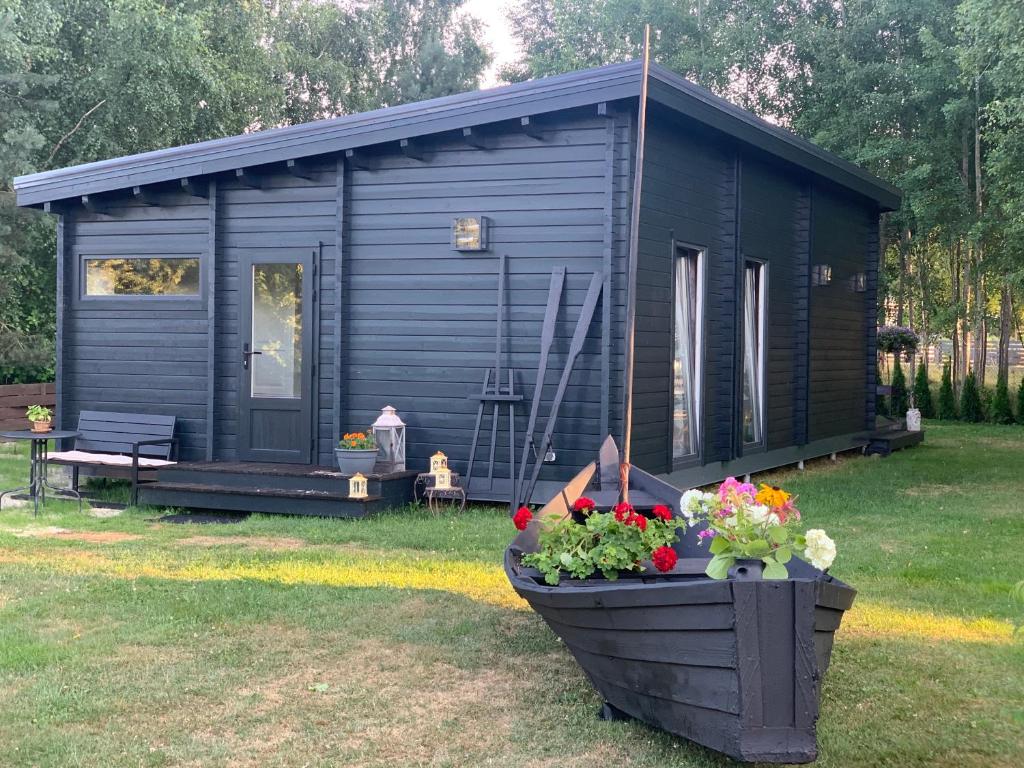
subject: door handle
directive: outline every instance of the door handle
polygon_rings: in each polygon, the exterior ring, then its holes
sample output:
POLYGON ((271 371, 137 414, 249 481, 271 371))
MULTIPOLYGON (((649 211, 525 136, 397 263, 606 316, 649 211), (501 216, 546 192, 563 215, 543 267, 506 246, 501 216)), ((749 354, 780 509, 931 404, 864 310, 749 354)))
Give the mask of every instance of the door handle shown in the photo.
POLYGON ((242 355, 243 369, 248 371, 250 364, 250 360, 253 355, 262 355, 261 351, 250 350, 250 345, 247 341, 243 347, 242 355))

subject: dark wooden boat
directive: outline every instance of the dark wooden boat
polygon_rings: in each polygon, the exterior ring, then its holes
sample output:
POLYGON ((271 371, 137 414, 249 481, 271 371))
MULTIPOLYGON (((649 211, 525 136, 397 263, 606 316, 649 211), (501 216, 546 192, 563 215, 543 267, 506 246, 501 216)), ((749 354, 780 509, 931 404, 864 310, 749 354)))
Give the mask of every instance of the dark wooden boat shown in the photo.
MULTIPOLYGON (((605 702, 601 715, 607 719, 634 718, 743 761, 797 763, 813 761, 817 755, 816 731, 822 679, 828 666, 834 634, 856 595, 852 588, 795 558, 788 564, 789 580, 712 580, 703 574, 707 561, 694 536, 680 529, 679 562, 670 574, 660 575, 650 566, 643 575, 616 579, 564 580, 557 586, 546 585, 538 571, 521 565, 520 557, 537 548, 536 521, 507 548, 505 570, 514 588, 565 643, 605 702)), ((600 483, 591 483, 598 466, 590 465, 541 514, 569 514, 570 505, 581 495, 591 496, 604 508, 613 489, 613 473, 603 470, 600 483)), ((679 491, 634 468, 629 472, 630 500, 639 510, 658 502, 677 508, 679 491)))

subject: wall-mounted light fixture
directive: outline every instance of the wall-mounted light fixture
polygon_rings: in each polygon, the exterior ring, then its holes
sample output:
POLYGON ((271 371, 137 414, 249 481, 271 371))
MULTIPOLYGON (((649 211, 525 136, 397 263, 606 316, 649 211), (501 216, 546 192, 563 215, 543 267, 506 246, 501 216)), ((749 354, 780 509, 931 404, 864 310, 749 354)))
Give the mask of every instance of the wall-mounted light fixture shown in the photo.
POLYGON ((832 269, 830 265, 826 264, 814 264, 811 269, 811 283, 812 287, 824 286, 830 284, 832 279, 832 269))
POLYGON ((453 250, 462 251, 484 251, 488 249, 488 237, 489 221, 488 217, 479 215, 455 218, 452 223, 451 246, 453 250))

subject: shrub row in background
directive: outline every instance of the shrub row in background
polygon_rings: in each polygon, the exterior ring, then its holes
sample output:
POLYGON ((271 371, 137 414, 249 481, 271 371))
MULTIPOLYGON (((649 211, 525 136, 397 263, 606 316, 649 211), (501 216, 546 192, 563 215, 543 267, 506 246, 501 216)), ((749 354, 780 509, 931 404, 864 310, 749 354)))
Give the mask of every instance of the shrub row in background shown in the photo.
MULTIPOLYGON (((975 423, 986 422, 1001 424, 1024 423, 1024 378, 1012 395, 1006 380, 1000 380, 995 388, 979 387, 973 371, 967 375, 958 398, 953 387, 949 361, 944 364, 937 399, 933 396, 926 369, 923 365, 918 365, 913 384, 913 401, 924 418, 937 418, 941 420, 958 420, 975 423)), ((878 397, 878 412, 894 417, 905 414, 909 404, 906 381, 898 358, 894 364, 890 398, 878 397)))

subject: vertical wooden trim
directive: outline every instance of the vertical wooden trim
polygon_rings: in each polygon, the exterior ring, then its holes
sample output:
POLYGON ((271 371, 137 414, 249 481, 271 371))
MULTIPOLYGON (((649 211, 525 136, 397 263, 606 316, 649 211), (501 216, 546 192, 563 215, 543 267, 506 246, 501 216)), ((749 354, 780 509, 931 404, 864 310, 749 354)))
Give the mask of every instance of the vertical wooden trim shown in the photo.
MULTIPOLYGON (((625 140, 625 150, 622 158, 623 164, 622 168, 624 181, 621 191, 625 209, 632 210, 632 192, 636 167, 636 147, 635 114, 631 112, 624 112, 623 117, 625 140)), ((621 325, 623 337, 621 346, 616 342, 616 352, 622 355, 622 368, 620 378, 619 424, 618 446, 625 445, 625 417, 628 373, 625 363, 625 341, 628 307, 616 304, 616 315, 621 325)), ((628 249, 623 268, 624 277, 628 282, 628 249)), ((625 226, 630 226, 628 220, 625 226)))
POLYGON ((55 429, 63 429, 64 407, 64 377, 66 373, 64 363, 64 328, 66 320, 66 285, 68 226, 68 214, 58 214, 56 228, 56 323, 55 358, 55 429))
POLYGON ((215 455, 214 444, 216 431, 215 426, 216 411, 215 406, 216 380, 216 300, 217 184, 216 179, 210 179, 209 184, 208 209, 208 233, 206 275, 207 283, 207 380, 206 425, 206 461, 213 461, 215 455))
POLYGON ((343 374, 342 356, 343 312, 344 301, 343 292, 344 259, 345 189, 346 163, 340 154, 337 159, 336 172, 336 218, 335 241, 335 309, 334 346, 333 363, 334 367, 333 398, 333 444, 337 444, 341 437, 342 431, 343 386, 342 382, 343 374))
POLYGON ((743 389, 742 384, 744 347, 743 343, 744 297, 744 255, 740 240, 741 232, 742 163, 740 153, 735 150, 726 195, 727 254, 732 257, 723 260, 732 266, 732 323, 733 333, 731 349, 729 392, 729 419, 725 422, 730 425, 730 435, 720 459, 725 461, 743 456, 742 420, 742 406, 743 389))
MULTIPOLYGON (((737 663, 737 671, 739 682, 740 710, 743 715, 743 727, 758 727, 762 725, 764 716, 761 659, 759 630, 760 626, 758 591, 759 581, 732 581, 733 601, 734 605, 737 663)), ((786 617, 773 617, 778 621, 784 621, 786 617)))
MULTIPOLYGON (((627 304, 625 350, 625 376, 623 463, 629 464, 631 460, 635 346, 637 271, 639 252, 639 229, 644 157, 645 153, 646 113, 649 86, 650 48, 650 26, 646 25, 644 39, 642 77, 638 112, 636 165, 634 174, 631 212, 630 241, 627 280, 627 304)), ((623 490, 628 492, 628 484, 623 490)))
POLYGON ((808 426, 810 338, 810 257, 812 245, 812 227, 813 187, 808 183, 802 187, 796 209, 796 248, 794 270, 794 303, 795 311, 793 419, 793 439, 795 445, 802 446, 808 443, 808 426))
POLYGON ((877 304, 878 272, 881 255, 880 251, 881 233, 881 215, 876 211, 874 225, 869 227, 865 268, 866 276, 865 307, 866 366, 865 419, 865 429, 873 431, 876 425, 876 404, 877 372, 876 367, 877 345, 877 304))
POLYGON ((819 708, 820 673, 818 666, 814 640, 817 582, 805 580, 793 580, 794 651, 794 697, 793 726, 798 729, 813 728, 818 718, 819 708))
POLYGON ((613 296, 612 285, 614 236, 615 154, 616 122, 613 113, 609 113, 606 123, 605 167, 605 179, 603 221, 603 255, 604 288, 602 297, 601 344, 601 396, 599 440, 603 441, 610 433, 610 397, 611 379, 612 309, 613 296))
POLYGON ((323 374, 320 345, 322 322, 322 286, 324 278, 322 271, 323 242, 318 240, 316 246, 312 251, 313 276, 311 281, 312 295, 312 324, 311 333, 312 337, 311 350, 312 362, 310 402, 311 404, 310 427, 311 433, 310 464, 320 464, 319 423, 320 397, 320 378, 323 374))

